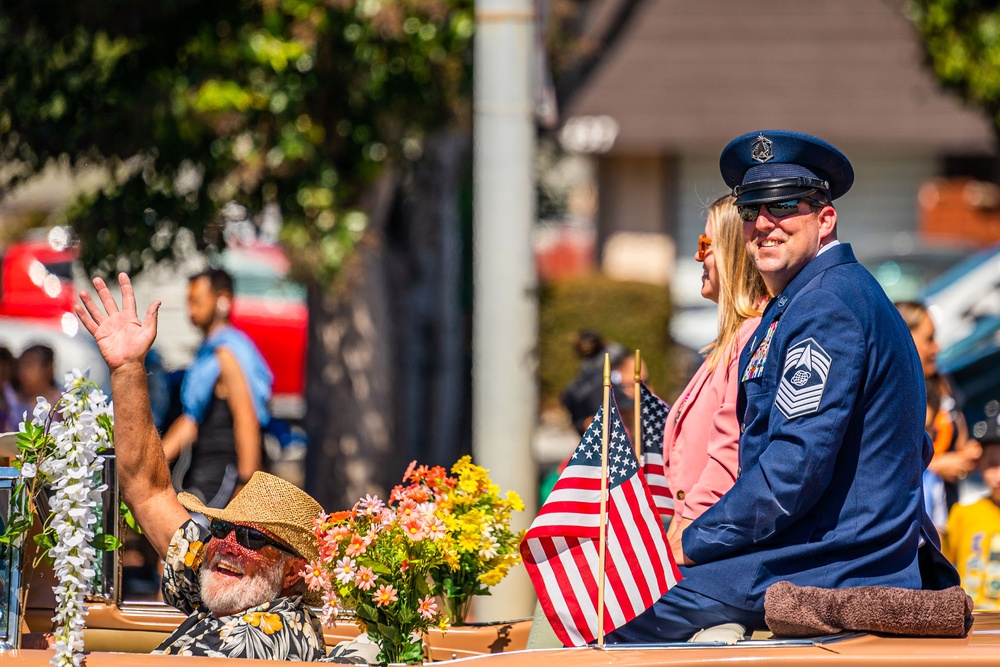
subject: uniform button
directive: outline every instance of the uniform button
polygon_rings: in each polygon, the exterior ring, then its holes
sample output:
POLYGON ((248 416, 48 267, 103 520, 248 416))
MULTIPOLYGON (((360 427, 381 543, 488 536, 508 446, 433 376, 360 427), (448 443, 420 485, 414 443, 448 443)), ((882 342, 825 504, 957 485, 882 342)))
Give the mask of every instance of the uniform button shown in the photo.
POLYGON ((742 468, 740 465, 737 470, 737 479, 741 477, 742 473, 742 468))
POLYGON ((740 430, 741 434, 745 432, 745 423, 741 423, 740 426, 740 430))
POLYGON ((684 500, 685 496, 685 492, 683 490, 679 490, 681 491, 678 491, 676 496, 678 500, 684 500))

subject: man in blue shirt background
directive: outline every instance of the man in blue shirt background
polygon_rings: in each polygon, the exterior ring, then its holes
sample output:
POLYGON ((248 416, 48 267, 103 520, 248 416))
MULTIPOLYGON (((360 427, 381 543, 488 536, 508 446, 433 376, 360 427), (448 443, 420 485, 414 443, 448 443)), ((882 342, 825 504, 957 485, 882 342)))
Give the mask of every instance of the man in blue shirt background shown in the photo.
POLYGON ((222 508, 262 465, 263 456, 261 432, 270 420, 267 404, 271 396, 273 375, 253 342, 243 333, 232 326, 229 320, 233 294, 233 278, 223 269, 210 269, 192 276, 189 281, 188 310, 190 321, 204 333, 205 337, 185 375, 181 388, 182 415, 169 427, 162 440, 167 461, 176 460, 173 477, 177 488, 189 491, 211 507, 222 508))

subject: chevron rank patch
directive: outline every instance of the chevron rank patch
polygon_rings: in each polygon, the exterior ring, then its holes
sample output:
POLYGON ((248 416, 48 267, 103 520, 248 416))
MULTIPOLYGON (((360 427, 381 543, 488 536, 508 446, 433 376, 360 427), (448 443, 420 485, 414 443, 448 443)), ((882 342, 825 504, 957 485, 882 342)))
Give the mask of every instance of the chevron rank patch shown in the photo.
POLYGON ((776 396, 775 403, 779 409, 787 418, 791 419, 817 411, 820 404, 831 366, 831 358, 815 340, 808 338, 792 346, 787 353, 783 371, 776 396))

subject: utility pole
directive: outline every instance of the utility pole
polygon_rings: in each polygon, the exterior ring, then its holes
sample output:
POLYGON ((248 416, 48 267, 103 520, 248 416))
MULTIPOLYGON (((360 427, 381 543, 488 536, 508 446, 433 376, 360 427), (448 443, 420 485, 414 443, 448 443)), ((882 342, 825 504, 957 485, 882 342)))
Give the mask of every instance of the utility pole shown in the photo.
MULTIPOLYGON (((530 444, 537 419, 537 278, 532 253, 531 232, 535 214, 534 162, 535 150, 534 96, 535 0, 477 0, 474 63, 474 217, 473 452, 475 462, 490 470, 494 481, 503 489, 515 489, 525 501, 526 509, 516 528, 526 528, 535 514, 537 502, 537 476, 530 444)), ((480 620, 504 620, 530 615, 535 597, 524 568, 518 568, 487 597, 477 598, 473 615, 480 620)))

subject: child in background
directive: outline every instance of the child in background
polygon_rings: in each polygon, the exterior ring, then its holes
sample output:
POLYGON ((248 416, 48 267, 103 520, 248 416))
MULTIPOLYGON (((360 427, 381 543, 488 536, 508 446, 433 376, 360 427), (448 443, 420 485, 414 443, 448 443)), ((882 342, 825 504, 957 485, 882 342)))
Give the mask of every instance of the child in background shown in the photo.
POLYGON ((976 609, 1000 609, 1000 427, 995 422, 990 431, 981 441, 983 451, 980 466, 984 483, 989 495, 971 504, 953 506, 949 516, 943 542, 943 552, 955 565, 960 575, 963 588, 973 598, 976 609))

